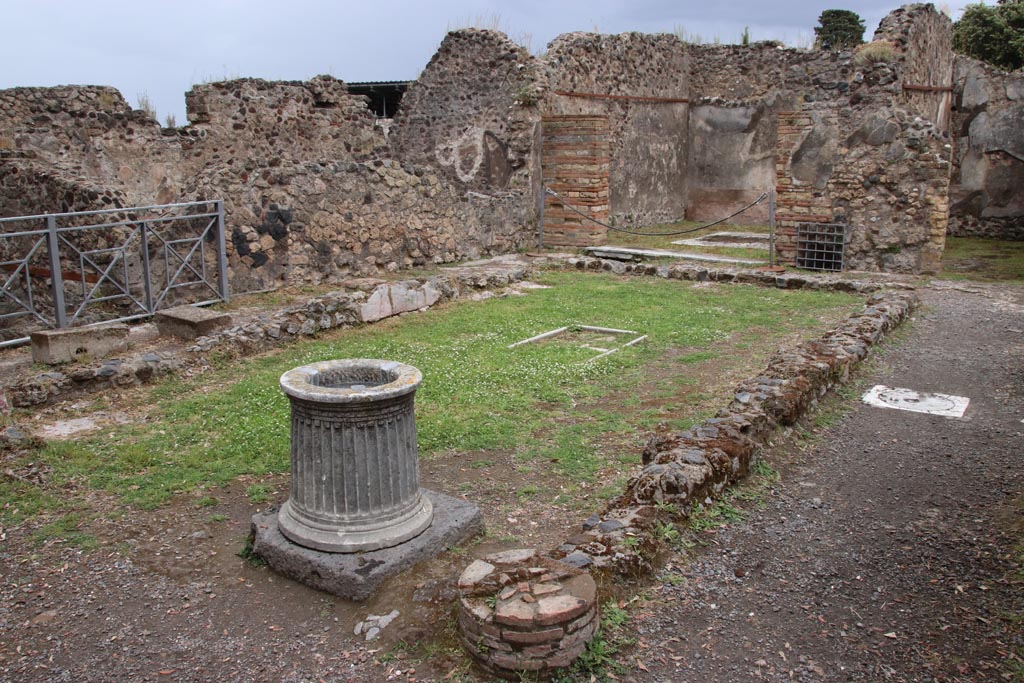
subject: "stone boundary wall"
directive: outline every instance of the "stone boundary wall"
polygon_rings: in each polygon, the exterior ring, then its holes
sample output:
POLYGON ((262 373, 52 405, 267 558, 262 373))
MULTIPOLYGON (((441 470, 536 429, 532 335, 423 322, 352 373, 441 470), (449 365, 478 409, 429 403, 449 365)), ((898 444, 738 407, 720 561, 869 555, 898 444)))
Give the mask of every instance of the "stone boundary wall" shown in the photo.
POLYGON ((1024 74, 1002 72, 979 61, 958 55, 955 62, 954 88, 955 102, 953 117, 953 161, 948 234, 955 236, 987 237, 1016 240, 1024 240, 1024 74))
MULTIPOLYGON (((630 479, 625 492, 583 523, 581 530, 552 551, 550 556, 573 566, 633 576, 651 572, 663 542, 658 535, 659 525, 684 521, 692 510, 709 506, 732 483, 743 478, 778 425, 791 425, 832 387, 847 380, 852 369, 868 355, 870 348, 907 318, 919 302, 916 293, 908 290, 884 289, 871 294, 864 307, 817 340, 802 343, 773 357, 762 374, 740 383, 729 405, 697 426, 677 434, 652 436, 643 450, 643 469, 630 479)), ((640 264, 626 272, 684 279, 693 269, 675 267, 661 268, 640 264)), ((599 259, 570 259, 567 267, 604 269, 599 259)), ((870 285, 848 282, 861 287, 855 291, 870 291, 870 285)), ((729 279, 716 281, 746 281, 732 274, 729 279)))
MULTIPOLYGON (((97 208, 83 201, 99 187, 127 207, 185 200, 225 199, 230 283, 235 293, 273 288, 285 282, 337 282, 354 275, 373 275, 398 269, 517 251, 533 236, 536 210, 531 184, 534 129, 528 112, 522 121, 509 119, 509 106, 475 113, 498 117, 509 137, 483 140, 485 152, 496 139, 501 154, 488 156, 488 168, 500 167, 501 183, 482 194, 449 175, 440 159, 432 155, 421 164, 398 159, 389 137, 389 127, 376 120, 362 96, 350 95, 342 82, 326 75, 303 82, 269 82, 254 78, 198 85, 186 95, 192 125, 175 129, 163 128, 142 111, 134 111, 114 89, 85 86, 1 90, 0 101, 10 104, 0 115, 0 173, 6 185, 32 178, 53 181, 0 194, 0 215, 20 215, 97 208)), ((464 93, 437 90, 433 96, 463 97, 464 93)), ((527 108, 515 106, 511 117, 527 108)))
POLYGON ((196 193, 203 196, 225 195, 234 198, 225 206, 229 217, 229 261, 234 289, 244 291, 271 288, 283 281, 312 283, 339 282, 353 276, 370 276, 421 266, 446 263, 517 251, 532 238, 532 231, 523 230, 528 210, 515 197, 494 197, 465 192, 429 168, 402 164, 390 158, 363 162, 320 162, 286 163, 245 176, 205 178, 196 184, 196 193))
MULTIPOLYGON (((223 198, 228 208, 230 277, 236 291, 272 288, 286 281, 319 282, 519 249, 532 241, 541 205, 541 116, 594 115, 609 117, 609 203, 612 220, 633 226, 680 218, 714 218, 755 198, 775 180, 776 140, 778 112, 810 112, 822 121, 791 149, 800 171, 784 176, 805 183, 851 226, 851 268, 928 273, 937 267, 947 225, 947 194, 954 194, 953 231, 1019 235, 1022 197, 1018 77, 962 70, 955 81, 960 104, 951 130, 967 144, 948 138, 951 67, 949 20, 927 4, 899 8, 883 20, 874 38, 892 43, 895 57, 887 63, 860 64, 852 52, 801 51, 765 42, 747 46, 694 46, 669 35, 569 33, 554 39, 542 57, 534 57, 500 33, 473 29, 451 32, 404 98, 396 120, 376 120, 362 96, 349 95, 342 81, 323 75, 302 83, 242 79, 196 86, 186 97, 192 125, 169 130, 128 105, 112 87, 76 86, 0 90, 0 168, 12 163, 10 151, 22 156, 17 163, 84 189, 103 187, 124 194, 126 205, 223 198), (950 144, 958 144, 953 190, 949 189, 950 144), (936 93, 905 89, 906 85, 940 88, 936 93), (434 193, 420 194, 424 177, 434 193), (706 141, 720 139, 724 153, 706 141)), ((41 191, 2 211, 51 212, 53 200, 41 191)))
POLYGON ((496 259, 492 261, 452 268, 449 273, 428 278, 391 282, 365 279, 348 281, 346 288, 328 293, 310 300, 200 338, 184 353, 147 352, 85 364, 74 364, 21 378, 3 389, 0 404, 26 408, 112 388, 143 384, 205 363, 205 354, 218 351, 232 355, 257 352, 298 339, 311 337, 322 331, 369 324, 394 315, 426 309, 438 303, 456 299, 474 292, 504 287, 523 280, 531 273, 531 267, 514 259, 496 259))

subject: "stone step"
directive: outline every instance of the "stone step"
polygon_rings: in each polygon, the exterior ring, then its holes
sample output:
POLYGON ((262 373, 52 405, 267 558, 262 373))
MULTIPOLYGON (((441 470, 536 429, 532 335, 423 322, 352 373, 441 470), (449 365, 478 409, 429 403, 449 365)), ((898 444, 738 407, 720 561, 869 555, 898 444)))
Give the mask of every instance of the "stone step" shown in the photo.
POLYGON ((154 319, 160 334, 164 336, 172 336, 189 340, 208 335, 231 325, 231 318, 229 314, 189 305, 185 305, 159 311, 155 314, 154 319))

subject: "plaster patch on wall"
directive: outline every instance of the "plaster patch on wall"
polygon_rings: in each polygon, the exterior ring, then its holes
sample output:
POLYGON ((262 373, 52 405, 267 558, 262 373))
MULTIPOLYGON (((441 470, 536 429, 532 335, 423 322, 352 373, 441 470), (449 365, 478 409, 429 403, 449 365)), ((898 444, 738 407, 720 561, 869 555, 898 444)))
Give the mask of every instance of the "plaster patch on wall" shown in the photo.
POLYGON ((435 151, 435 157, 442 166, 452 167, 461 182, 471 182, 477 175, 484 159, 484 137, 485 133, 483 129, 473 127, 457 138, 437 147, 435 151))

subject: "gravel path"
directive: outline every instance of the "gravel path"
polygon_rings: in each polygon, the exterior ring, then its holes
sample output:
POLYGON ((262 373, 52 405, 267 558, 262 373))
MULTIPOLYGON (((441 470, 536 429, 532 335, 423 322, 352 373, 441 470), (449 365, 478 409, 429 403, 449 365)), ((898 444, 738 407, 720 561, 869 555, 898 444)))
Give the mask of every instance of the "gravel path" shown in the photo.
POLYGON ((836 423, 820 432, 810 448, 767 455, 783 473, 761 509, 745 521, 717 530, 691 561, 675 557, 675 580, 667 572, 633 622, 640 645, 631 653, 634 681, 708 682, 763 681, 1020 681, 1024 666, 1010 654, 1024 655, 1021 547, 1024 534, 1021 460, 1024 447, 1024 288, 937 284, 922 293, 923 303, 906 334, 862 374, 868 387, 877 384, 970 397, 972 403, 961 420, 857 404, 836 423))

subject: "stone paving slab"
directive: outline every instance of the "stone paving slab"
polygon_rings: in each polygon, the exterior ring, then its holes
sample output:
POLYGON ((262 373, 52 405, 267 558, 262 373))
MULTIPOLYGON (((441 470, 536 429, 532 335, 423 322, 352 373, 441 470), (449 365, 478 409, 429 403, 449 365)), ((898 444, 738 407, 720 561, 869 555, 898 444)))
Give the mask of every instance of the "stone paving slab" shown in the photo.
POLYGON ((231 316, 226 313, 191 305, 185 305, 158 311, 155 315, 154 319, 160 334, 189 340, 210 334, 231 324, 231 316))
POLYGON ((601 258, 621 259, 625 258, 632 259, 636 257, 661 258, 671 258, 700 261, 749 265, 762 265, 763 261, 688 252, 684 252, 656 249, 644 249, 608 246, 606 247, 588 247, 583 250, 586 254, 601 258))

